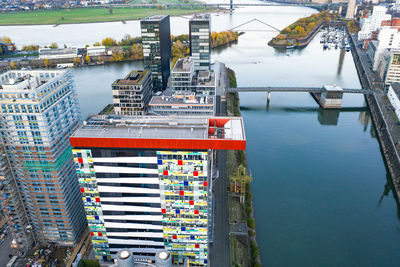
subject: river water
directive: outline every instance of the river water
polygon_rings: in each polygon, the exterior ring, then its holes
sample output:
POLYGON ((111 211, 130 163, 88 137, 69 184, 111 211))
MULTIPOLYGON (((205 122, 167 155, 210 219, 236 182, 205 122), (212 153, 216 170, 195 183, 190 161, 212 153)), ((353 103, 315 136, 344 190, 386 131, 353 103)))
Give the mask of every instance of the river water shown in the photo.
MULTIPOLYGON (((343 104, 346 108, 340 111, 322 111, 308 93, 272 93, 270 105, 266 104, 266 93, 241 93, 240 98, 247 136, 247 158, 253 178, 252 186, 258 242, 263 266, 400 266, 400 233, 399 212, 377 140, 362 95, 345 95, 343 104)), ((334 50, 323 50, 317 37, 304 49, 289 51, 277 51, 266 44, 276 34, 262 24, 254 21, 239 28, 238 31, 246 31, 237 44, 213 52, 212 57, 225 63, 236 72, 238 86, 321 86, 325 84, 335 84, 348 88, 361 88, 351 54, 334 50)), ((93 43, 107 36, 119 39, 126 33, 136 35, 140 32, 137 20, 125 23, 111 23, 53 26, 0 27, 0 35, 9 36, 20 45, 31 43, 48 44, 54 41, 64 44, 79 46, 93 43)), ((135 68, 143 68, 141 61, 75 69, 75 79, 83 117, 96 113, 111 101, 111 83, 135 68)), ((219 13, 212 16, 212 27, 214 31, 227 30, 255 18, 281 29, 298 18, 315 13, 313 9, 298 7, 278 7, 249 7, 237 9, 233 15, 219 13)), ((187 19, 174 17, 171 21, 172 34, 188 33, 187 19)))

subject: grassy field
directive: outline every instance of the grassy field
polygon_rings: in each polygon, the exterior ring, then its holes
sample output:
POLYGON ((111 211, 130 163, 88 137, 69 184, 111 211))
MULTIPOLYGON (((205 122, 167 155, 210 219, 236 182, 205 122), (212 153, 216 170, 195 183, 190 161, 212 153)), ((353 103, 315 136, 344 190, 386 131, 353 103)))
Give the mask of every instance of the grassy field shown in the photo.
POLYGON ((76 9, 49 10, 43 11, 19 12, 4 13, 0 13, 0 25, 24 25, 47 24, 66 24, 81 23, 104 22, 111 21, 134 20, 143 18, 152 15, 160 14, 177 15, 192 14, 194 13, 205 12, 205 8, 187 9, 181 9, 173 8, 169 9, 147 8, 113 8, 112 13, 109 12, 109 9, 103 8, 80 8, 76 9))

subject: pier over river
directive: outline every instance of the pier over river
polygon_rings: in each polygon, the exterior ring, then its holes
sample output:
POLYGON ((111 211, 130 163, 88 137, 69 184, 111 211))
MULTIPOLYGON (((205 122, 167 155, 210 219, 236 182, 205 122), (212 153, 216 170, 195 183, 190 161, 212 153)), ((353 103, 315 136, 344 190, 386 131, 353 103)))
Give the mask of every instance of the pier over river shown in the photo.
MULTIPOLYGON (((399 212, 388 173, 384 163, 374 127, 371 123, 368 109, 346 109, 364 105, 364 96, 360 94, 344 94, 342 106, 347 112, 321 110, 309 93, 273 93, 270 105, 266 106, 267 92, 240 93, 240 102, 246 130, 248 164, 253 177, 252 185, 257 235, 263 266, 398 266, 400 262, 400 230, 399 212)), ((291 51, 277 50, 267 45, 275 32, 247 32, 239 38, 239 43, 225 49, 213 50, 212 58, 225 63, 236 72, 238 87, 260 87, 268 85, 281 86, 318 87, 324 84, 335 84, 345 88, 361 88, 351 54, 343 52, 342 59, 340 50, 324 50, 319 42, 319 35, 305 48, 291 51)), ((91 44, 107 36, 119 39, 126 33, 139 36, 138 22, 132 21, 126 24, 116 23, 106 23, 75 25, 14 27, 0 27, 0 32, 18 42, 25 39, 32 43, 39 42, 49 44, 54 41, 63 44, 80 45, 91 44)), ((83 117, 97 112, 112 101, 111 82, 127 73, 133 68, 143 68, 141 61, 75 69, 74 74, 83 117)), ((248 7, 236 9, 232 16, 225 14, 212 15, 212 27, 215 32, 228 29, 255 18, 280 28, 287 26, 299 18, 318 12, 312 9, 300 7, 272 7, 248 7)), ((171 19, 172 34, 188 33, 187 20, 182 18, 171 19)), ((262 25, 245 25, 255 30, 262 25)))

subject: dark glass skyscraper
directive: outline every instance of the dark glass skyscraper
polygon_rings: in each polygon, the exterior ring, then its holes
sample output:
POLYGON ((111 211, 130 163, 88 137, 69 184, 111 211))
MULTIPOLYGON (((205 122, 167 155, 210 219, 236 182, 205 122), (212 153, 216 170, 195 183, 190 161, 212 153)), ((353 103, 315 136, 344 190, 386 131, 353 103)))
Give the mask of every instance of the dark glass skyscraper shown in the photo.
POLYGON ((154 90, 158 91, 166 89, 168 79, 170 74, 171 41, 170 38, 170 21, 168 15, 154 15, 141 20, 141 31, 143 48, 144 64, 145 69, 151 71, 153 80, 154 90))

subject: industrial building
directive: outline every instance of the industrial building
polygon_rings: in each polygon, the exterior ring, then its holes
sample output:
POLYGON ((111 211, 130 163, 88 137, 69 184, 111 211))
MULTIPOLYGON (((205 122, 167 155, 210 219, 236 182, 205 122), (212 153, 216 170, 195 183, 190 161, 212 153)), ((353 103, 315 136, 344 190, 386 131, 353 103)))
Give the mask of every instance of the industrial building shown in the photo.
POLYGON ((246 145, 245 133, 242 118, 238 117, 144 116, 92 116, 70 137, 80 185, 96 257, 102 260, 109 260, 116 257, 117 252, 123 248, 129 248, 137 259, 154 259, 156 253, 164 249, 172 253, 174 263, 182 263, 188 258, 192 266, 208 266, 209 243, 212 239, 213 220, 212 197, 212 182, 214 171, 214 150, 244 150, 246 145))
POLYGON ((55 49, 49 48, 40 48, 39 51, 39 59, 53 59, 72 58, 81 57, 80 53, 79 55, 78 52, 78 48, 53 48, 55 49))

